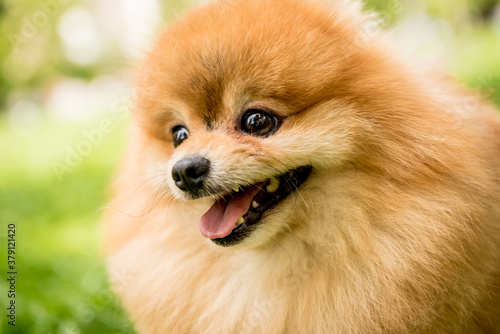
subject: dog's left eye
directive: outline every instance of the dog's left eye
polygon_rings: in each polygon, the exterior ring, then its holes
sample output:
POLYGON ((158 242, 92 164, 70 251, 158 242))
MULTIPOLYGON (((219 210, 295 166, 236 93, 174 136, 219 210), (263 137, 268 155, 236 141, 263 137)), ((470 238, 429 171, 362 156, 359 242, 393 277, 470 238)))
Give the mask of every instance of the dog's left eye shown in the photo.
POLYGON ((178 126, 177 126, 172 129, 173 137, 173 141, 174 147, 175 147, 179 146, 182 142, 188 138, 189 134, 189 133, 186 127, 180 125, 178 126))
POLYGON ((254 109, 251 109, 246 112, 243 117, 241 123, 241 130, 246 133, 253 135, 265 137, 269 136, 274 133, 277 129, 279 124, 277 119, 278 118, 266 111, 254 109))

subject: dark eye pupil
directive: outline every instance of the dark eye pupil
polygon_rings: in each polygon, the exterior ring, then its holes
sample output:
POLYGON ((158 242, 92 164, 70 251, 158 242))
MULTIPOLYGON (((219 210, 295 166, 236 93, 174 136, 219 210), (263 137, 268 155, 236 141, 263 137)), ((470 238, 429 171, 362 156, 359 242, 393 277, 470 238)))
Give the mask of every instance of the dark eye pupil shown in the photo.
POLYGON ((244 115, 242 122, 242 130, 249 134, 260 136, 267 136, 271 134, 273 130, 275 130, 277 123, 277 121, 275 117, 263 111, 249 111, 244 115))
POLYGON ((173 132, 173 141, 174 147, 175 147, 179 146, 182 142, 188 138, 189 134, 188 130, 185 127, 181 126, 177 126, 172 130, 173 132))

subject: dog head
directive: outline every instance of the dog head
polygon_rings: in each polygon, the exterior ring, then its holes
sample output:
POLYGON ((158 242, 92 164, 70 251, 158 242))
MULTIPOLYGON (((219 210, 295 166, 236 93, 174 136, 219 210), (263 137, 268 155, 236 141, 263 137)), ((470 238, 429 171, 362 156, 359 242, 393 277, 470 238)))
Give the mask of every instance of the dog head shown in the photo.
POLYGON ((180 200, 194 201, 199 198, 211 198, 214 204, 200 219, 200 229, 203 235, 222 246, 261 244, 289 228, 299 215, 306 219, 313 201, 320 201, 317 189, 327 193, 332 184, 332 171, 354 169, 361 156, 371 151, 367 138, 372 123, 366 116, 370 103, 389 99, 387 90, 379 87, 388 85, 387 78, 374 79, 370 74, 389 62, 375 52, 366 52, 370 42, 362 39, 363 18, 355 10, 341 2, 335 5, 319 0, 314 7, 302 1, 245 1, 213 2, 192 12, 162 35, 146 61, 139 84, 138 117, 144 133, 155 140, 158 162, 164 162, 162 169, 169 185, 169 194, 180 200))

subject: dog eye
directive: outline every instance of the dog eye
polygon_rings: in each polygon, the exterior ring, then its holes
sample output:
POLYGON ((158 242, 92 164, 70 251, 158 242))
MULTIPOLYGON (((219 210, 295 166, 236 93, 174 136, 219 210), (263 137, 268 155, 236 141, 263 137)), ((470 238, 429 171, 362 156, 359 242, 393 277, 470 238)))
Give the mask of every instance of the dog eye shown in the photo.
POLYGON ((252 109, 245 113, 242 119, 241 124, 241 130, 244 132, 252 135, 265 137, 269 136, 277 130, 278 126, 278 119, 267 111, 252 109))
POLYGON ((173 141, 174 147, 175 147, 179 146, 182 142, 188 138, 189 134, 189 133, 186 127, 182 126, 178 125, 180 126, 177 126, 172 129, 173 137, 173 141))

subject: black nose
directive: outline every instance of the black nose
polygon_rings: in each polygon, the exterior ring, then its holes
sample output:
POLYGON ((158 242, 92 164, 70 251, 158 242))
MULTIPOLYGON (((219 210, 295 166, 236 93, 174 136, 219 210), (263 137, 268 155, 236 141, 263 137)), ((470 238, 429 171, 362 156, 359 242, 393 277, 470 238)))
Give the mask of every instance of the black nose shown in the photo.
POLYGON ((188 192, 194 195, 198 195, 199 190, 203 188, 205 180, 210 169, 210 161, 200 156, 193 156, 179 161, 172 167, 172 177, 177 187, 183 191, 188 192))

